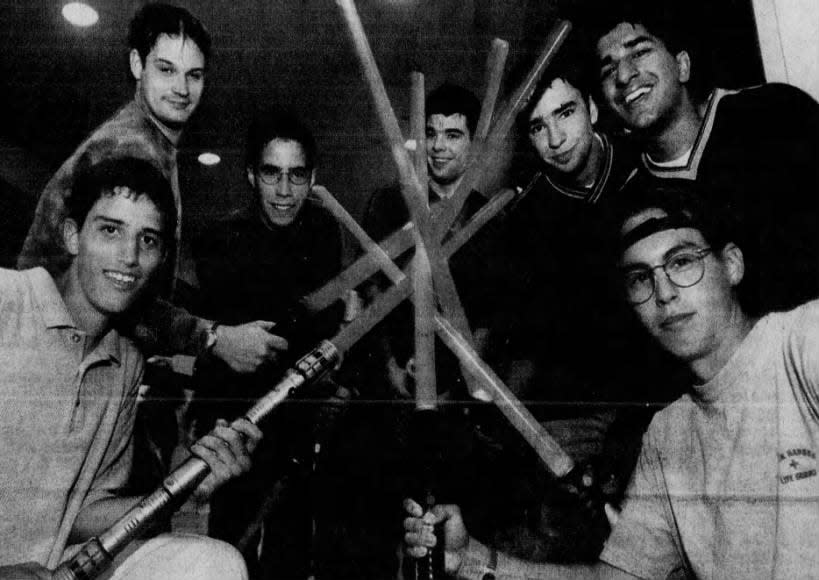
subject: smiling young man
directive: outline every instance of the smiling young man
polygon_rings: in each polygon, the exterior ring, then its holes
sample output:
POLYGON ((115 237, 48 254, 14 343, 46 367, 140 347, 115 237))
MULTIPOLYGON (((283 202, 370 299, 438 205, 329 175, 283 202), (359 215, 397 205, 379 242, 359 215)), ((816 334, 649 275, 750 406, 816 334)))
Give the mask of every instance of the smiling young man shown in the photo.
POLYGON ((697 54, 691 51, 693 25, 685 17, 689 7, 673 7, 665 2, 639 2, 613 3, 601 10, 595 37, 602 98, 643 150, 640 169, 628 185, 640 189, 660 179, 680 179, 696 181, 716 193, 724 203, 731 206, 744 225, 739 235, 751 273, 744 286, 743 297, 749 310, 759 312, 792 307, 819 295, 819 242, 814 232, 819 212, 819 105, 809 96, 792 86, 774 83, 740 90, 713 89, 702 98, 696 73, 703 68, 696 60, 697 54))
POLYGON ((819 302, 814 301, 790 311, 770 314, 760 319, 749 316, 738 301, 737 288, 746 273, 742 250, 734 240, 726 208, 704 203, 703 192, 681 185, 634 195, 623 210, 618 259, 626 299, 648 333, 687 368, 691 386, 686 394, 655 416, 643 440, 642 452, 621 512, 596 566, 534 565, 495 554, 468 536, 457 508, 440 505, 422 516, 419 505, 407 501, 406 538, 410 555, 421 556, 435 541, 432 524, 443 523, 447 568, 461 578, 480 578, 491 571, 495 578, 666 578, 681 573, 690 578, 806 579, 814 576, 819 562, 819 512, 815 509, 819 496, 816 454, 819 443, 819 302))
MULTIPOLYGON (((277 322, 276 331, 289 341, 292 353, 300 355, 336 333, 343 312, 339 303, 318 314, 306 315, 300 307, 300 299, 340 272, 343 257, 340 225, 311 193, 316 181, 317 146, 309 128, 291 112, 274 107, 258 114, 249 127, 246 150, 246 178, 253 196, 251 207, 209 228, 194 247, 201 288, 201 314, 236 325, 259 319, 277 322)), ((211 505, 209 534, 233 543, 238 542, 255 519, 272 489, 292 470, 291 456, 301 465, 312 465, 313 433, 319 401, 303 402, 276 416, 268 442, 258 449, 256 468, 245 477, 229 485, 216 495, 211 505)), ((251 573, 260 577, 307 577, 311 553, 311 513, 310 482, 298 475, 283 488, 287 499, 264 522, 263 542, 246 540, 244 554, 251 573)), ((228 408, 241 413, 250 399, 266 392, 285 369, 282 365, 267 365, 255 373, 238 376, 225 365, 216 360, 195 377, 203 389, 196 402, 197 424, 208 426, 228 408)))
MULTIPOLYGON (((95 161, 127 155, 147 160, 156 166, 169 181, 173 190, 177 213, 181 215, 182 204, 177 167, 177 148, 185 126, 198 107, 204 90, 207 64, 210 57, 211 39, 201 22, 184 9, 161 3, 149 3, 139 10, 131 22, 128 39, 130 72, 135 81, 135 97, 94 131, 64 163, 44 188, 17 264, 18 268, 44 267, 55 276, 63 272, 70 260, 70 254, 62 243, 61 226, 79 160, 83 156, 95 161)), ((214 325, 213 321, 197 318, 161 299, 143 314, 146 320, 140 336, 146 348, 168 354, 182 353, 194 355, 206 352, 224 360, 237 370, 247 372, 272 359, 286 346, 281 339, 267 332, 271 325, 264 321, 240 326, 214 325)), ((174 253, 169 258, 173 265, 162 295, 181 294, 173 291, 196 286, 195 273, 185 243, 181 238, 181 218, 175 231, 176 241, 174 253)))
MULTIPOLYGON (((61 231, 70 258, 68 268, 56 279, 43 268, 0 272, 0 421, 0 536, 0 578, 51 578, 49 570, 73 553, 72 546, 102 533, 140 499, 123 495, 132 468, 134 424, 137 394, 144 370, 144 358, 130 337, 132 317, 157 290, 162 268, 173 250, 176 213, 172 192, 166 178, 149 162, 133 158, 119 158, 95 163, 84 157, 79 162, 61 231)), ((202 538, 163 535, 144 544, 123 562, 118 558, 113 578, 245 578, 243 563, 230 547, 202 538)), ((229 425, 223 421, 192 447, 192 452, 206 461, 212 471, 196 491, 204 498, 230 478, 249 470, 249 456, 262 436, 259 429, 244 419, 229 425)))

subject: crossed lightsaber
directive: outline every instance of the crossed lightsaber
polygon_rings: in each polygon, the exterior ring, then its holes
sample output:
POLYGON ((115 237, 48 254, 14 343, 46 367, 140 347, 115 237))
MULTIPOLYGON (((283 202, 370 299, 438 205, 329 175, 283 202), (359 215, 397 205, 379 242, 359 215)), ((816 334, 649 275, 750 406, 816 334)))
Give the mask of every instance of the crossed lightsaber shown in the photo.
MULTIPOLYGON (((342 356, 405 299, 413 299, 415 316, 416 406, 420 411, 437 408, 434 338, 436 334, 459 359, 470 394, 479 400, 493 401, 556 477, 568 476, 575 464, 473 348, 472 334, 448 265, 448 258, 512 201, 529 191, 501 190, 459 229, 451 231, 467 198, 494 159, 513 124, 515 116, 531 96, 538 81, 570 31, 569 22, 556 22, 531 70, 492 124, 492 120, 509 45, 495 38, 487 60, 485 93, 465 172, 454 194, 431 209, 428 204, 425 143, 424 78, 421 73, 412 73, 410 131, 416 147, 411 159, 353 0, 336 0, 343 16, 398 171, 402 196, 410 213, 410 222, 377 245, 330 193, 319 187, 313 192, 325 206, 357 238, 366 253, 322 288, 302 300, 309 311, 321 311, 378 272, 384 273, 393 285, 377 296, 367 308, 329 340, 325 340, 286 371, 282 379, 244 415, 251 423, 258 424, 298 388, 317 380, 335 368, 342 356), (404 271, 392 260, 415 246, 412 260, 404 271)), ((210 472, 206 462, 192 455, 168 476, 154 492, 144 498, 101 535, 88 541, 74 557, 57 567, 54 577, 58 580, 82 580, 97 577, 123 548, 190 494, 210 472)))

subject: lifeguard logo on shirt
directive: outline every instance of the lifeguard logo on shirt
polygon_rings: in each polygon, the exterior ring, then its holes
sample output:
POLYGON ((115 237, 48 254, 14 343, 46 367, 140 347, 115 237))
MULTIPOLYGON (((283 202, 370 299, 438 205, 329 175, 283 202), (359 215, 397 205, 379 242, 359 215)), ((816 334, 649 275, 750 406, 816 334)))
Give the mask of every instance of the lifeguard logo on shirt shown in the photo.
POLYGON ((779 453, 779 479, 781 484, 786 484, 817 476, 816 454, 813 450, 805 448, 794 448, 786 450, 784 453, 779 453))

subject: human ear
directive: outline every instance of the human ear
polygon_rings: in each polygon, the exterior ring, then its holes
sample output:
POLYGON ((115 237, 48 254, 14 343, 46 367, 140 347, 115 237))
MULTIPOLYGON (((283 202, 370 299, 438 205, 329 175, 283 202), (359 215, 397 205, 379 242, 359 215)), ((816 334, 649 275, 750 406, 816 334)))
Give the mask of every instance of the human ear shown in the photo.
POLYGON ((132 49, 129 55, 129 60, 131 73, 135 80, 140 81, 143 70, 143 63, 138 51, 136 49, 132 49))
POLYGON ((251 187, 255 190, 256 186, 256 177, 254 169, 249 166, 245 168, 248 181, 251 187))
POLYGON ((675 56, 679 71, 679 80, 681 83, 685 83, 689 81, 690 77, 691 63, 689 54, 685 51, 681 51, 675 56))
POLYGON ((75 220, 71 218, 66 218, 63 223, 62 229, 63 241, 64 245, 70 254, 75 257, 79 254, 79 227, 75 220))
POLYGON ((594 125, 597 123, 599 114, 597 106, 593 98, 590 95, 588 98, 588 105, 591 124, 594 125))
POLYGON ((741 249, 736 244, 729 242, 721 252, 722 259, 727 270, 729 281, 734 288, 741 282, 744 277, 744 257, 741 249))
POLYGON ((314 168, 311 172, 309 187, 312 189, 315 184, 316 176, 316 171, 314 168))

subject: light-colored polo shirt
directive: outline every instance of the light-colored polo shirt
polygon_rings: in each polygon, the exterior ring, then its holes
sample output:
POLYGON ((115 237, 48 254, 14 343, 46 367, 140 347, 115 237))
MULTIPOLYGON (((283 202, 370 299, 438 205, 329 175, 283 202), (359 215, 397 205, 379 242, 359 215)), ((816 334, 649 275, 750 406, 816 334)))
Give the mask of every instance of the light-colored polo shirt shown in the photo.
POLYGON ((90 353, 83 357, 87 337, 75 325, 51 276, 42 267, 20 272, 0 269, 0 566, 32 560, 52 568, 60 561, 70 531, 82 506, 107 496, 124 485, 130 470, 137 389, 144 369, 144 359, 132 342, 111 329, 90 353))

